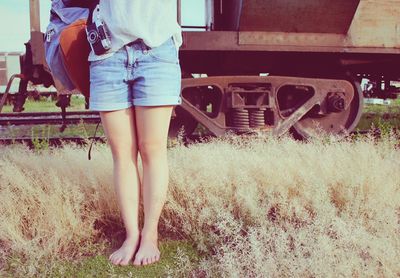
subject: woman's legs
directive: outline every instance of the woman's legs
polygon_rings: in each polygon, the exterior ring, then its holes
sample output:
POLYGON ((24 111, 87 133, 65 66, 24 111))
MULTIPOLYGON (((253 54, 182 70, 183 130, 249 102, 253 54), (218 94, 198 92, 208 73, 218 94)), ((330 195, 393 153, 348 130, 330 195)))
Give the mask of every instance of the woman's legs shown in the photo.
POLYGON ((166 200, 169 179, 167 155, 167 142, 169 125, 173 107, 172 105, 164 106, 135 106, 136 122, 139 151, 142 159, 143 167, 142 187, 143 193, 144 219, 144 225, 141 234, 140 246, 134 260, 133 264, 138 265, 142 264, 144 265, 152 263, 159 260, 160 254, 158 247, 158 224, 162 209, 166 200))
POLYGON ((114 264, 127 265, 137 249, 139 242, 138 216, 140 189, 139 173, 137 167, 137 155, 138 153, 134 115, 134 106, 131 106, 130 108, 112 111, 101 111, 100 114, 103 128, 112 152, 114 169, 113 167, 114 186, 126 231, 126 239, 120 248, 109 256, 109 260, 114 264))

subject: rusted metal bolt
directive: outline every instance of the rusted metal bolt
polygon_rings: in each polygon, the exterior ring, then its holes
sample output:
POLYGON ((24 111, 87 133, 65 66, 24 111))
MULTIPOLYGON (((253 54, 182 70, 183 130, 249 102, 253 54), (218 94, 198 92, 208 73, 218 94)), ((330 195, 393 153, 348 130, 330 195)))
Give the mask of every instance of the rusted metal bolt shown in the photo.
POLYGON ((345 102, 344 98, 338 95, 333 95, 329 97, 328 96, 327 102, 328 112, 340 112, 344 110, 345 108, 345 102))

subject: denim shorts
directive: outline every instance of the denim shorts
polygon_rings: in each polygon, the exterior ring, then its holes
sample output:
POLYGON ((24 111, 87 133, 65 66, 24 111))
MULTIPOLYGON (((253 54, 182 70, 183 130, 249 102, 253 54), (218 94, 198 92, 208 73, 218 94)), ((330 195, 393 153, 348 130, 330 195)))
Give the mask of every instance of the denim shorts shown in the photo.
POLYGON ((100 60, 90 62, 90 87, 89 110, 96 111, 107 111, 123 109, 134 105, 143 106, 176 105, 181 105, 181 70, 179 61, 178 50, 176 47, 172 36, 158 47, 150 48, 140 39, 130 43, 121 48, 110 57, 100 60))

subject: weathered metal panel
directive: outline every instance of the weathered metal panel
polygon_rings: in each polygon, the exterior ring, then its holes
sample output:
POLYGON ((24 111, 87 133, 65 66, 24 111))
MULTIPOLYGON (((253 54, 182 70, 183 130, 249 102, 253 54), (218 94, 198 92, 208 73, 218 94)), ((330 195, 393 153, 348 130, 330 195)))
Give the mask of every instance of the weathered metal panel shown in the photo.
MULTIPOLYGON (((332 28, 331 24, 337 24, 338 28, 345 30, 338 20, 336 23, 332 18, 336 20, 342 17, 344 21, 348 22, 347 18, 351 13, 345 14, 339 12, 336 6, 335 13, 327 14, 319 5, 315 5, 314 13, 313 17, 315 28, 304 27, 312 21, 303 21, 303 15, 295 2, 290 4, 294 6, 287 9, 293 13, 285 19, 289 20, 287 24, 296 24, 290 22, 291 17, 296 19, 298 28, 294 31, 283 31, 288 27, 276 28, 270 26, 277 26, 282 23, 278 20, 277 25, 268 18, 269 14, 265 14, 265 20, 258 18, 259 22, 263 22, 257 26, 264 27, 257 32, 240 32, 238 43, 242 45, 252 45, 281 46, 282 48, 295 46, 302 47, 320 47, 322 51, 330 51, 326 48, 343 48, 343 52, 353 52, 364 51, 368 52, 368 48, 380 48, 384 52, 389 48, 400 48, 400 0, 361 0, 351 22, 348 32, 343 32, 343 35, 335 34, 339 29, 332 28), (323 33, 317 32, 322 30, 326 31, 331 30, 332 32, 323 33), (281 29, 280 32, 270 32, 275 29, 281 29), (322 20, 325 16, 329 20, 322 20)), ((259 0, 248 0, 246 3, 256 4, 259 0)), ((330 1, 333 3, 340 3, 343 1, 330 1)), ((245 30, 249 29, 241 26, 241 30, 245 30)), ((306 2, 310 4, 310 1, 303 1, 306 2)))
POLYGON ((400 53, 400 0, 361 0, 360 2, 351 0, 324 1, 316 0, 299 1, 279 0, 244 0, 239 31, 219 31, 192 33, 184 31, 184 43, 181 50, 232 50, 255 51, 288 51, 311 52, 370 53, 395 54, 400 53), (286 15, 277 11, 286 7, 286 15), (307 10, 307 18, 305 19, 303 10, 307 10), (343 7, 349 8, 348 12, 342 11, 343 7), (282 19, 275 18, 280 14, 282 19), (352 20, 347 19, 352 14, 352 20))
POLYGON ((306 47, 326 47, 347 46, 347 38, 345 35, 328 33, 324 34, 318 33, 300 33, 278 32, 262 32, 255 31, 251 32, 239 32, 239 39, 238 43, 242 45, 260 45, 283 46, 306 47))
POLYGON ((329 33, 346 34, 348 30, 360 0, 289 0, 244 0, 240 18, 240 25, 239 29, 242 31, 257 31, 301 33, 329 33))
POLYGON ((368 47, 391 48, 400 48, 400 0, 361 0, 348 33, 348 45, 355 47, 368 47))
POLYGON ((183 31, 183 43, 180 49, 181 52, 192 51, 267 51, 271 52, 275 51, 290 52, 319 52, 342 53, 360 53, 383 54, 400 54, 400 49, 399 44, 389 47, 375 46, 358 44, 358 45, 352 43, 348 36, 338 34, 304 33, 253 32, 218 31, 206 32, 183 31))
POLYGON ((213 22, 213 30, 218 31, 237 31, 239 28, 240 14, 242 10, 242 4, 245 0, 213 0, 213 11, 214 15, 213 22))

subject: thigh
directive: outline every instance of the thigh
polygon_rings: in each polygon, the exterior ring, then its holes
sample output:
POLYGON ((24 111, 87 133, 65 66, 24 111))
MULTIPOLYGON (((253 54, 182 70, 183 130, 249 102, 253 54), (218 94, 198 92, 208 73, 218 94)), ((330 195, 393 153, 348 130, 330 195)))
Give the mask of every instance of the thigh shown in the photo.
POLYGON ((89 110, 96 111, 108 111, 128 108, 128 107, 132 106, 132 97, 130 93, 129 86, 126 81, 128 72, 127 63, 127 53, 124 47, 119 50, 110 57, 97 61, 90 62, 90 87, 89 110))
POLYGON ((174 106, 170 105, 163 106, 135 106, 136 124, 137 129, 138 145, 141 156, 145 155, 153 151, 158 151, 161 149, 166 149, 167 147, 168 132, 172 111, 174 106))
POLYGON ((119 159, 132 159, 136 162, 137 155, 138 151, 137 142, 137 138, 135 122, 134 106, 129 107, 129 108, 111 111, 99 111, 104 131, 112 152, 114 160, 119 159))

